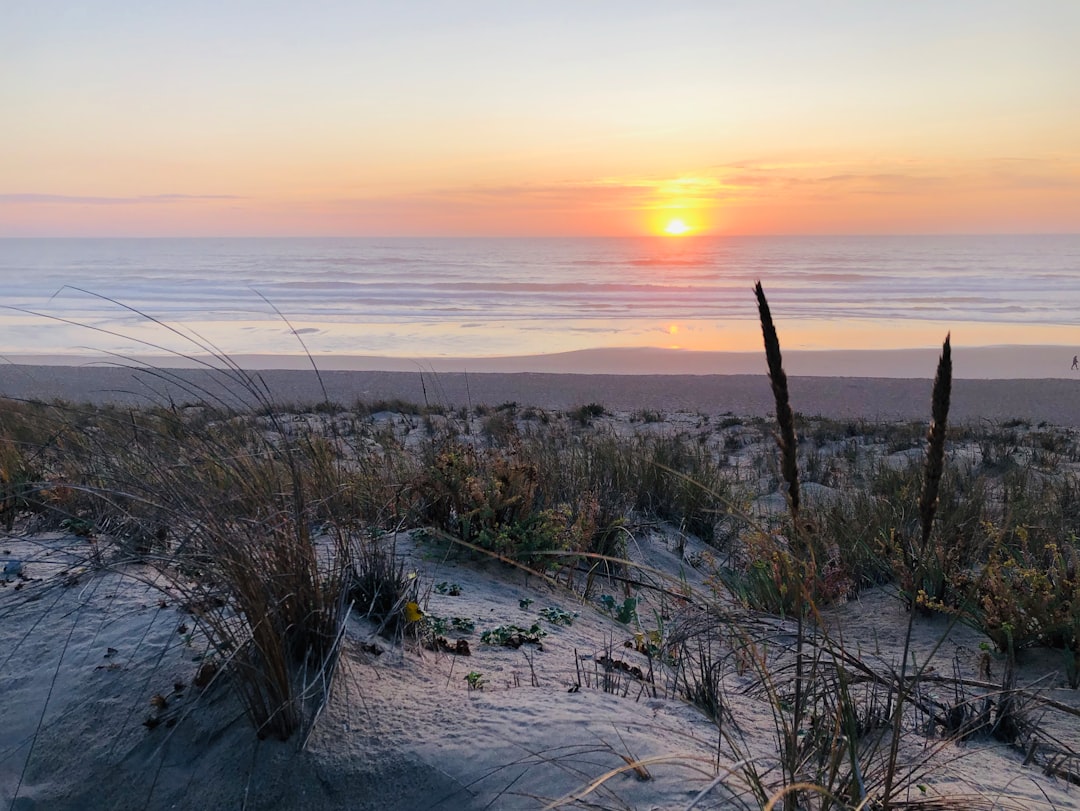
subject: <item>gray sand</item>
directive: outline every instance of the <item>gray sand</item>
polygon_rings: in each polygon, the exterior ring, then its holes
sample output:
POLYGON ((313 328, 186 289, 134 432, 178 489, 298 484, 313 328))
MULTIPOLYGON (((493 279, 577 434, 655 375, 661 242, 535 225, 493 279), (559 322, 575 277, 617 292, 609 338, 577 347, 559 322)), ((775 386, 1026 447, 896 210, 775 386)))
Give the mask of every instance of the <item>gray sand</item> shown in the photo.
MULTIPOLYGON (((773 408, 767 378, 762 375, 596 375, 588 374, 323 371, 327 399, 347 405, 393 399, 453 407, 509 402, 561 410, 595 402, 613 410, 693 411, 714 414, 730 412, 742 416, 768 416, 773 408)), ((186 370, 144 370, 107 366, 78 366, 0 365, 0 395, 16 398, 126 404, 170 403, 182 404, 216 396, 233 405, 251 404, 250 396, 238 403, 236 393, 242 388, 218 372, 186 370)), ((789 384, 794 408, 807 415, 845 418, 926 420, 929 412, 931 380, 840 377, 792 377, 789 384)), ((1037 380, 955 380, 951 419, 955 422, 1002 421, 1014 418, 1080 428, 1080 380, 1045 379, 1037 380)), ((312 404, 324 399, 315 372, 277 369, 254 373, 264 382, 276 404, 312 404)))

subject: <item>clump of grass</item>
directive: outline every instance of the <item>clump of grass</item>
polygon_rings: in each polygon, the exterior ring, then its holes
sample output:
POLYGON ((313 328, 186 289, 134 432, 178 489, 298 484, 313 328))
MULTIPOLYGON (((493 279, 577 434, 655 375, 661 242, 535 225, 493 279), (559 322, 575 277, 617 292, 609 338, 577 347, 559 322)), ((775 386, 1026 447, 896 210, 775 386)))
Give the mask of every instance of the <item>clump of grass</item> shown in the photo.
POLYGON ((715 541, 717 524, 734 500, 722 467, 707 448, 683 435, 619 437, 600 431, 570 433, 553 426, 549 430, 514 438, 503 447, 481 448, 457 438, 433 443, 412 487, 418 519, 468 543, 541 568, 553 558, 548 553, 571 553, 561 561, 567 567, 574 553, 586 553, 611 558, 625 557, 626 528, 633 514, 665 520, 707 541, 715 541))
POLYGON ((566 434, 550 431, 523 443, 523 449, 541 468, 541 480, 554 501, 563 500, 578 492, 591 492, 599 503, 598 527, 602 530, 626 522, 631 511, 648 518, 660 518, 709 543, 719 543, 717 526, 728 513, 736 499, 726 470, 710 449, 683 434, 620 437, 604 432, 566 434))
POLYGON ((404 561, 398 556, 393 536, 385 538, 373 533, 357 545, 353 558, 351 576, 348 586, 348 597, 359 613, 370 618, 378 627, 379 634, 391 639, 397 637, 409 621, 406 608, 410 603, 418 604, 419 579, 412 573, 406 572, 404 561))
POLYGON ((12 530, 16 516, 21 511, 32 508, 33 503, 32 496, 34 487, 33 482, 40 480, 40 475, 35 468, 31 453, 11 435, 6 432, 0 434, 0 519, 8 533, 12 530))
POLYGON ((98 563, 122 567, 135 557, 159 570, 152 583, 179 595, 207 638, 260 737, 290 738, 312 720, 325 696, 327 674, 332 671, 347 606, 345 602, 354 535, 347 524, 330 525, 320 513, 320 496, 339 491, 345 470, 327 457, 326 448, 312 433, 281 413, 264 382, 196 336, 148 319, 215 360, 202 363, 208 375, 195 382, 181 370, 134 365, 130 368, 151 399, 168 390, 150 409, 57 407, 50 416, 54 430, 42 447, 44 460, 39 503, 59 523, 76 521, 88 527, 98 563), (200 404, 195 410, 177 407, 178 400, 200 404))
MULTIPOLYGON (((352 548, 349 529, 318 523, 314 494, 337 490, 337 471, 323 465, 319 445, 303 434, 290 440, 288 427, 276 416, 267 417, 268 433, 254 431, 247 421, 225 411, 214 428, 174 442, 176 465, 153 470, 153 460, 132 447, 113 451, 125 475, 108 486, 106 493, 131 495, 169 518, 176 542, 149 558, 193 608, 215 651, 227 662, 247 712, 260 735, 286 739, 301 728, 311 714, 304 707, 312 698, 301 686, 335 657, 343 617, 352 548), (142 487, 133 487, 135 473, 141 475, 142 487), (313 529, 316 525, 325 530, 316 537, 313 529)), ((260 391, 253 383, 247 391, 257 399, 260 391)))
POLYGON ((483 424, 483 433, 494 446, 509 446, 518 434, 513 411, 507 409, 497 410, 495 413, 485 418, 483 424))
POLYGON ((606 414, 608 410, 601 404, 593 402, 578 407, 570 412, 570 417, 583 426, 588 426, 596 419, 606 414))

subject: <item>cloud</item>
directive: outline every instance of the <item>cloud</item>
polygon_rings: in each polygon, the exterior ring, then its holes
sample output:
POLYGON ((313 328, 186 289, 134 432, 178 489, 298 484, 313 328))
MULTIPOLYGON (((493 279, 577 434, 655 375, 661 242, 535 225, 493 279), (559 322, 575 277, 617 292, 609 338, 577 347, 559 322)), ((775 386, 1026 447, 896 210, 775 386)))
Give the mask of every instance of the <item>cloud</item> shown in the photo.
POLYGON ((598 178, 593 180, 540 184, 508 184, 489 186, 467 186, 434 190, 421 197, 432 205, 451 203, 468 206, 512 205, 526 209, 652 209, 676 201, 687 207, 707 207, 776 196, 780 193, 805 198, 844 196, 895 196, 927 194, 956 181, 973 182, 980 173, 973 168, 962 169, 954 175, 938 167, 919 166, 909 171, 892 167, 882 170, 878 167, 841 166, 834 163, 780 164, 740 162, 736 164, 712 166, 698 174, 669 178, 598 178))
POLYGON ((1003 157, 958 161, 923 161, 905 160, 859 163, 822 162, 798 163, 739 161, 710 167, 709 171, 740 192, 740 196, 773 194, 778 190, 814 198, 838 196, 893 196, 937 194, 940 190, 1008 191, 1074 189, 1080 186, 1080 164, 1057 158, 1026 158, 1003 157))
POLYGON ((195 195, 174 193, 125 197, 87 196, 47 194, 33 193, 0 193, 0 204, 44 204, 109 206, 116 205, 135 205, 151 203, 170 203, 188 201, 229 200, 246 199, 236 195, 195 195))
POLYGON ((335 204, 352 207, 407 205, 417 209, 454 207, 458 208, 503 209, 510 205, 519 210, 578 210, 640 207, 647 198, 654 194, 648 188, 637 184, 618 184, 599 181, 538 184, 530 183, 485 186, 477 185, 438 188, 404 197, 357 197, 334 200, 335 204))
MULTIPOLYGON (((706 207, 731 195, 732 188, 721 179, 709 176, 681 176, 677 177, 608 177, 560 182, 520 183, 450 186, 432 189, 409 197, 409 203, 414 206, 438 208, 450 205, 468 208, 504 208, 509 205, 519 210, 549 211, 592 210, 649 210, 677 200, 683 205, 706 207)), ((357 197, 340 199, 332 202, 346 206, 365 206, 375 204, 393 204, 402 202, 401 198, 379 198, 357 197)))

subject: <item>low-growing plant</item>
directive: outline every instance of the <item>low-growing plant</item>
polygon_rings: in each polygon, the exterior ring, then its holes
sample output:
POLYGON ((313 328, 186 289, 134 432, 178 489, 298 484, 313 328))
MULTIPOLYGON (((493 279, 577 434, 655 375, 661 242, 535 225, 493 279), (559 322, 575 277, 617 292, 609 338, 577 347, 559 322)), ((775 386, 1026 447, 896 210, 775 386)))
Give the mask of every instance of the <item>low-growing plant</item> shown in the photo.
POLYGON ((629 646, 652 659, 658 659, 672 666, 677 665, 679 654, 671 640, 665 638, 663 627, 645 631, 639 631, 635 633, 629 646))
POLYGON ((454 616, 450 618, 451 627, 456 631, 463 633, 472 633, 475 629, 475 621, 470 618, 454 616))
POLYGON ((600 597, 600 602, 611 615, 618 621, 624 624, 631 624, 637 620, 637 608, 638 602, 637 598, 626 596, 620 604, 612 595, 604 595, 600 597))
POLYGON ((482 690, 484 686, 488 683, 488 680, 483 677, 483 674, 477 671, 470 671, 464 678, 470 691, 478 690, 482 690))
POLYGON ((539 611, 541 617, 554 625, 571 626, 577 615, 558 607, 545 607, 539 611))
POLYGON ((481 635, 481 643, 489 645, 519 648, 523 644, 532 644, 541 646, 543 640, 548 634, 535 622, 528 630, 515 624, 500 625, 495 628, 484 631, 481 635))
POLYGON ((544 553, 570 551, 584 548, 591 531, 588 514, 581 510, 576 512, 567 504, 546 505, 537 466, 516 448, 484 453, 466 445, 451 442, 438 450, 414 487, 422 502, 420 516, 453 537, 484 550, 541 568, 551 565, 555 560, 544 553))
POLYGON ((1031 549, 1029 536, 1024 527, 1014 530, 1018 543, 994 551, 986 565, 976 572, 968 572, 959 577, 958 591, 965 589, 972 597, 959 606, 951 606, 925 599, 927 607, 958 615, 961 621, 985 633, 1001 653, 1013 659, 1024 649, 1032 647, 1059 648, 1075 654, 1080 650, 1080 557, 1073 538, 1061 544, 1048 544, 1037 550, 1031 549))
POLYGON ((426 614, 422 620, 427 626, 426 630, 435 636, 444 636, 452 630, 462 634, 470 634, 476 630, 476 621, 466 617, 439 617, 435 614, 426 614))
POLYGON ((428 614, 423 618, 426 625, 426 630, 435 636, 443 636, 449 632, 450 628, 450 622, 448 618, 436 615, 428 614))

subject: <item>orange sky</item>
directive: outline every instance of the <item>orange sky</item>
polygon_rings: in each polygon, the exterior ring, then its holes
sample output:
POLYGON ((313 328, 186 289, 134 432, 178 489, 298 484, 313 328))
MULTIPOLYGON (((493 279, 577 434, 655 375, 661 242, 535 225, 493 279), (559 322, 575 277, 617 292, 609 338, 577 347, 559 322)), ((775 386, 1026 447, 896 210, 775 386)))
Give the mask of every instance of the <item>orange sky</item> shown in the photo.
POLYGON ((405 4, 215 4, 201 1, 164 8, 129 2, 23 4, 6 17, 0 39, 0 97, 5 119, 0 177, 0 236, 309 235, 612 235, 657 233, 675 216, 697 233, 995 233, 1080 231, 1080 3, 1068 1, 911 3, 857 2, 727 4, 420 2, 405 4))

